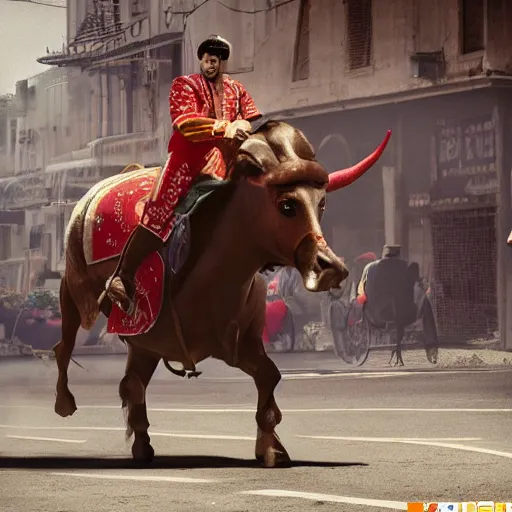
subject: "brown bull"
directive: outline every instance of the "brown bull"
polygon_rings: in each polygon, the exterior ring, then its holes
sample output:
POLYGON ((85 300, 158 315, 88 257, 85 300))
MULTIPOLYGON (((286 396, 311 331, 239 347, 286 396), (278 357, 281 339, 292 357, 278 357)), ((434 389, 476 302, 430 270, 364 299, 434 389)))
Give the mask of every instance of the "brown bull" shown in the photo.
MULTIPOLYGON (((192 240, 189 256, 177 275, 168 273, 164 300, 158 320, 146 334, 124 337, 128 347, 126 373, 120 384, 120 396, 127 411, 127 433, 135 435, 131 453, 136 460, 150 461, 154 454, 148 433, 149 425, 146 408, 146 389, 159 362, 180 361, 186 369, 195 369, 195 364, 211 356, 241 370, 253 378, 258 391, 256 457, 265 467, 288 466, 290 460, 274 429, 283 419, 274 397, 274 391, 281 378, 279 370, 266 353, 262 341, 265 318, 266 285, 258 270, 270 265, 296 266, 309 290, 322 291, 337 285, 347 277, 348 271, 323 240, 319 221, 325 206, 326 192, 342 188, 358 178, 377 161, 386 146, 390 133, 374 153, 355 166, 329 175, 317 161, 312 147, 300 131, 283 122, 268 122, 251 135, 240 148, 230 183, 215 191, 195 212, 191 221, 192 240)), ((67 233, 66 270, 61 286, 62 340, 54 347, 59 371, 55 411, 65 418, 76 411, 75 400, 68 387, 68 369, 78 327, 90 328, 100 312, 96 302, 115 267, 118 259, 87 265, 84 257, 83 238, 85 207, 83 201, 77 205, 67 233)), ((108 316, 110 307, 102 306, 101 312, 108 316)))

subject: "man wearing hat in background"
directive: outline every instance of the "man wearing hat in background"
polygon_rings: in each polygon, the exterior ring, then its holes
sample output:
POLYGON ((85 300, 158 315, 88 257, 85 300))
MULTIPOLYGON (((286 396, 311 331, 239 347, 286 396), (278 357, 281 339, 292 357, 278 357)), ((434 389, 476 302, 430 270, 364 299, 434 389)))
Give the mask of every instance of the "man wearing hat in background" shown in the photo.
POLYGON ((357 302, 364 305, 366 316, 373 326, 382 326, 391 321, 395 322, 399 321, 403 327, 411 326, 419 317, 423 319, 424 342, 428 360, 434 364, 437 360, 438 341, 437 330, 431 304, 424 291, 415 297, 415 287, 419 279, 419 267, 417 263, 408 264, 405 260, 401 259, 401 245, 384 245, 382 252, 382 258, 366 265, 358 287, 358 293, 357 302))
POLYGON ((380 316, 389 307, 388 300, 390 297, 390 291, 400 286, 400 281, 404 278, 407 268, 407 263, 400 258, 401 252, 401 246, 397 245, 384 245, 382 252, 382 258, 369 263, 364 268, 358 287, 358 296, 366 296, 366 304, 372 311, 378 319, 376 323, 382 323, 380 316))
POLYGON ((123 251, 116 271, 107 284, 107 291, 111 299, 117 303, 128 313, 133 313, 134 277, 139 266, 146 257, 161 248, 169 236, 175 223, 174 210, 180 199, 187 194, 196 178, 203 174, 211 179, 224 180, 228 178, 231 164, 238 148, 252 130, 249 122, 262 117, 251 96, 240 82, 223 73, 223 66, 230 56, 231 46, 225 39, 215 35, 209 37, 198 46, 197 55, 200 62, 200 73, 178 77, 173 81, 170 91, 169 100, 173 131, 168 147, 168 159, 145 206, 141 221, 129 239, 123 251))

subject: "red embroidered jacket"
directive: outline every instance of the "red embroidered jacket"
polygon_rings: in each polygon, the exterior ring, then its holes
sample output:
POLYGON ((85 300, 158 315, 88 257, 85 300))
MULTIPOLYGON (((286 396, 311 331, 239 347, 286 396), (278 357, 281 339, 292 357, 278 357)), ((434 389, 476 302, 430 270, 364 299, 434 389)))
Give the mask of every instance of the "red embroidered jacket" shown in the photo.
MULTIPOLYGON (((241 83, 227 75, 223 75, 224 93, 221 108, 221 119, 216 119, 213 95, 210 83, 200 74, 177 77, 173 82, 169 95, 170 113, 173 123, 173 128, 192 141, 210 140, 223 137, 226 124, 221 121, 250 120, 261 116, 251 96, 241 83)), ((169 151, 172 141, 171 136, 169 151)))
POLYGON ((220 107, 220 119, 216 118, 213 95, 210 85, 201 74, 188 75, 174 79, 169 95, 170 111, 174 130, 169 142, 168 149, 169 157, 146 205, 142 217, 143 225, 165 241, 171 232, 174 222, 173 212, 180 199, 186 195, 195 179, 200 175, 207 175, 214 179, 223 180, 227 178, 230 162, 225 160, 231 158, 229 144, 224 147, 222 138, 229 123, 234 121, 255 119, 261 115, 256 107, 252 98, 240 83, 225 74, 223 78, 224 93, 220 107), (223 146, 226 152, 222 151, 223 146))

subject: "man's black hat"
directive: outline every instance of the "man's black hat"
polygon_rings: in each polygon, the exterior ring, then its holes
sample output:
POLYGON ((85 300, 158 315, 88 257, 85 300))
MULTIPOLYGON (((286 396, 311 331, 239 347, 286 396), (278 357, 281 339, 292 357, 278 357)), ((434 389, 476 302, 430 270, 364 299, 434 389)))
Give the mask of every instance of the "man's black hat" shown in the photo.
POLYGON ((231 50, 231 46, 229 42, 221 37, 217 35, 210 36, 199 45, 197 52, 198 59, 201 60, 205 53, 208 53, 215 56, 219 57, 220 60, 225 61, 229 59, 230 54, 231 50))
POLYGON ((401 253, 401 246, 399 245, 384 245, 382 253, 382 257, 384 258, 388 257, 400 257, 401 253))

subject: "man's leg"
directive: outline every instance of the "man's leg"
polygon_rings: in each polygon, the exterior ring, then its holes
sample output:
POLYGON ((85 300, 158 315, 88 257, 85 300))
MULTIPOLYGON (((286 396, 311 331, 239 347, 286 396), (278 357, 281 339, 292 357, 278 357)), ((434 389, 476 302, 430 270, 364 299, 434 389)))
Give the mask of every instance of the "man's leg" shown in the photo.
POLYGON ((122 253, 118 267, 112 278, 107 285, 107 293, 110 299, 119 305, 126 313, 130 315, 134 313, 134 306, 133 299, 136 287, 134 282, 136 272, 146 257, 163 247, 163 240, 158 236, 146 228, 140 223, 131 235, 122 253))
MULTIPOLYGON (((121 255, 118 267, 106 286, 106 293, 112 301, 120 305, 122 309, 130 315, 134 313, 133 297, 135 292, 135 275, 143 260, 152 253, 162 248, 171 231, 175 221, 174 210, 180 198, 184 196, 189 190, 192 177, 186 173, 187 167, 177 165, 177 161, 170 155, 158 180, 155 184, 150 197, 146 202, 140 223, 131 235, 121 255)), ((98 302, 101 303, 104 297, 103 293, 98 302)))

